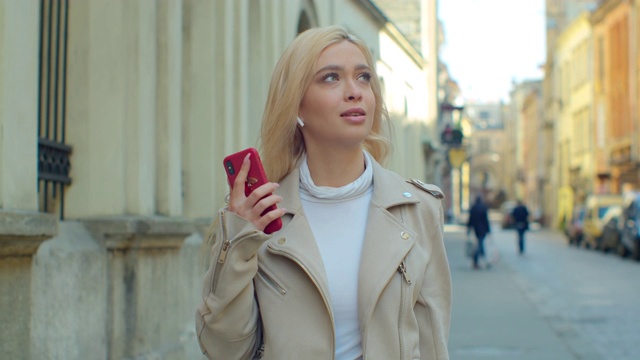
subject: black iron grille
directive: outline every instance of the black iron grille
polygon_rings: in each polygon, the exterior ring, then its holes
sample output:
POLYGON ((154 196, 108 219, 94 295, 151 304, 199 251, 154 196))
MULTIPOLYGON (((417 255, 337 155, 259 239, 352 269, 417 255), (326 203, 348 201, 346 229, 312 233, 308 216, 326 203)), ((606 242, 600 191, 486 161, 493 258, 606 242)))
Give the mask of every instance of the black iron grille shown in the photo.
POLYGON ((59 213, 60 219, 64 219, 64 192, 65 186, 71 184, 70 172, 71 166, 70 161, 71 147, 65 144, 65 120, 66 84, 68 10, 69 4, 68 0, 41 0, 39 67, 38 140, 38 187, 40 211, 59 213))

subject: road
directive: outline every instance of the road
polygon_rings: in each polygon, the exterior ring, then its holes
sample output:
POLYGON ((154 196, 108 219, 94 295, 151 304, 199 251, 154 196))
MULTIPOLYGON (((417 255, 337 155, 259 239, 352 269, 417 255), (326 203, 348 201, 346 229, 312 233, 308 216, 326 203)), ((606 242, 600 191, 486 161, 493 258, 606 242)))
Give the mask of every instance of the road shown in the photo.
POLYGON ((544 229, 528 232, 527 237, 527 248, 524 256, 517 255, 515 231, 502 230, 494 224, 493 240, 500 252, 500 261, 489 270, 472 270, 469 259, 464 256, 465 228, 448 224, 445 228, 445 240, 452 273, 453 289, 453 310, 449 347, 451 360, 498 359, 527 360, 531 359, 558 360, 584 359, 589 360, 640 360, 640 262, 624 259, 613 253, 609 254, 568 246, 562 234, 544 229))

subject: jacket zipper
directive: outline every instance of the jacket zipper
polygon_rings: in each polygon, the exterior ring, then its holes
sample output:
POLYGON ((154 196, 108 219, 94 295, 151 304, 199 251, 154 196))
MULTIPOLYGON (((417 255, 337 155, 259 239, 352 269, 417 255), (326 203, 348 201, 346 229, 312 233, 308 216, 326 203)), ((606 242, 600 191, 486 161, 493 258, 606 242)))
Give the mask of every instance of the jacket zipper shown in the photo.
MULTIPOLYGON (((269 251, 275 254, 281 255, 295 262, 307 275, 312 281, 320 293, 321 295, 327 311, 329 314, 332 324, 335 324, 333 314, 326 296, 320 287, 318 282, 316 280, 301 262, 294 257, 285 252, 276 250, 270 247, 269 246, 269 251)), ((332 354, 335 354, 335 331, 332 325, 332 340, 333 338, 332 345, 332 354)))
POLYGON ((225 239, 218 254, 216 261, 216 264, 214 268, 214 273, 212 277, 210 293, 214 293, 217 286, 221 264, 225 261, 226 257, 226 253, 230 245, 230 241, 228 240, 226 235, 227 233, 226 228, 225 213, 221 211, 220 218, 221 218, 222 234, 223 239, 225 239))
POLYGON ((408 275, 405 261, 403 260, 400 265, 399 264, 398 270, 407 284, 411 285, 412 282, 411 281, 408 275))
POLYGON ((261 269, 259 267, 258 272, 258 274, 273 288, 279 293, 282 295, 286 295, 286 290, 275 281, 274 279, 261 269))
POLYGON ((404 314, 404 308, 406 293, 406 286, 411 284, 407 271, 405 260, 403 260, 399 266, 398 271, 401 275, 402 278, 401 283, 401 287, 400 302, 398 322, 398 334, 399 338, 400 358, 401 360, 404 359, 404 341, 402 331, 402 321, 404 314))
POLYGON ((258 349, 257 349, 255 354, 254 359, 262 359, 262 358, 264 354, 265 349, 265 345, 263 342, 258 349))
MULTIPOLYGON (((223 211, 220 215, 221 216, 222 230, 222 235, 223 239, 225 239, 218 254, 215 267, 211 285, 211 293, 214 293, 216 289, 218 281, 221 266, 223 265, 225 261, 230 247, 232 242, 227 236, 227 231, 226 227, 225 214, 223 211)), ((236 238, 242 237, 256 231, 249 231, 251 232, 242 233, 237 235, 236 238)))

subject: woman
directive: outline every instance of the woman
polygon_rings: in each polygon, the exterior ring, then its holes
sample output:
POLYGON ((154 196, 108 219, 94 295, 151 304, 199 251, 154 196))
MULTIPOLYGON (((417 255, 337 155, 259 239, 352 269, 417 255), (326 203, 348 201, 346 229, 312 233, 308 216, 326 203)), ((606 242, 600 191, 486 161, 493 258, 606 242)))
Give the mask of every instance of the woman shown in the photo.
MULTIPOLYGON (((340 26, 308 30, 296 38, 285 51, 274 70, 262 126, 262 157, 267 175, 273 182, 261 186, 248 197, 244 197, 243 186, 236 186, 230 192, 228 207, 221 209, 214 234, 213 260, 204 282, 203 300, 197 311, 197 332, 202 351, 211 359, 418 359, 448 359, 447 343, 450 320, 451 279, 443 241, 442 195, 437 187, 411 179, 413 185, 379 165, 389 152, 390 144, 382 132, 388 120, 372 58, 367 46, 340 26), (282 218, 283 228, 270 236, 262 232, 266 225, 278 217, 282 218), (261 215, 264 209, 278 203, 278 209, 261 215)), ((237 177, 240 185, 250 166, 247 157, 237 177)))

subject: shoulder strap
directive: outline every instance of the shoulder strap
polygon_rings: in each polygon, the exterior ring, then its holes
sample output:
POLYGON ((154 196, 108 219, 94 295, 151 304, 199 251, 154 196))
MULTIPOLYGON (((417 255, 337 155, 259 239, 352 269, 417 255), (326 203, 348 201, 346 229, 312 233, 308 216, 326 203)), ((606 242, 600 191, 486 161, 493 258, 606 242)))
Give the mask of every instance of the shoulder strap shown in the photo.
POLYGON ((432 184, 428 184, 418 179, 412 178, 406 182, 410 183, 433 196, 438 199, 444 199, 444 194, 442 190, 437 186, 432 184))

